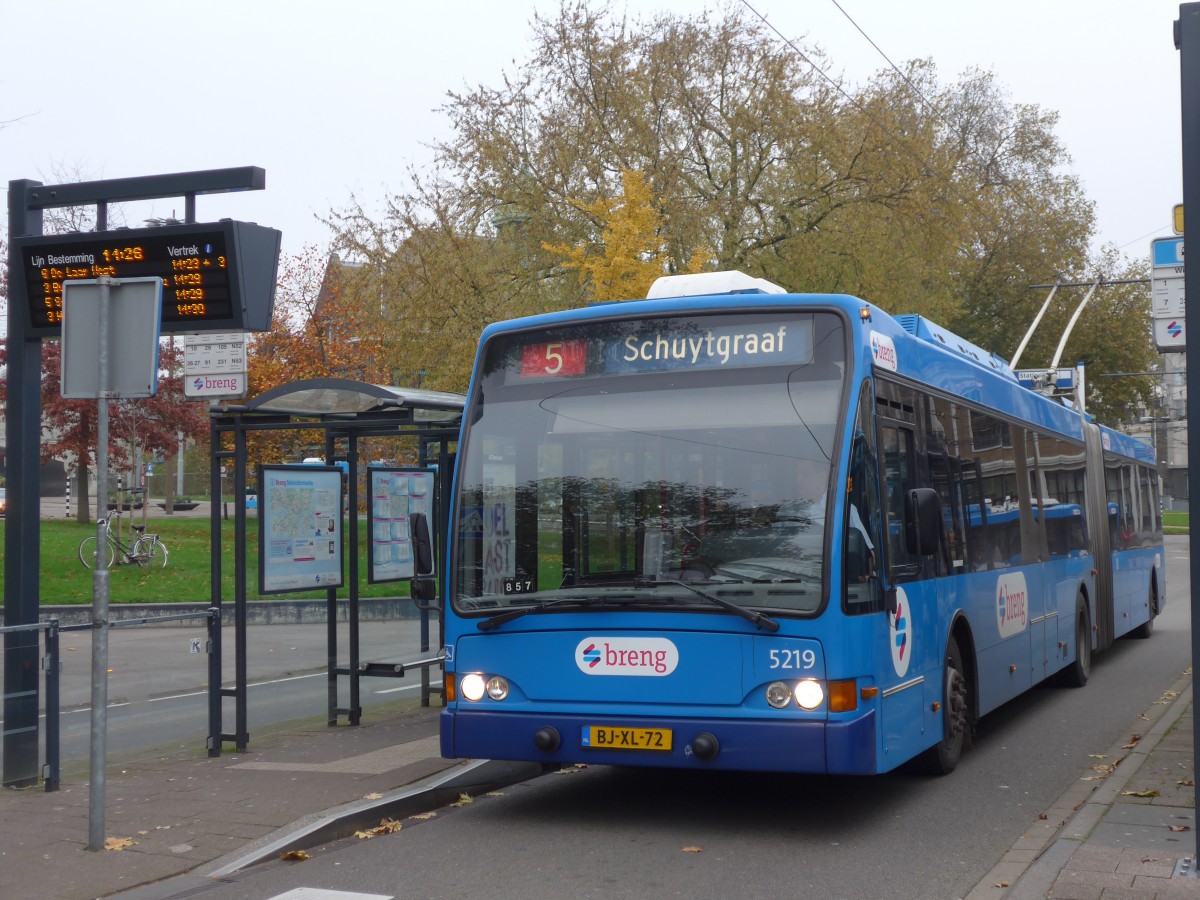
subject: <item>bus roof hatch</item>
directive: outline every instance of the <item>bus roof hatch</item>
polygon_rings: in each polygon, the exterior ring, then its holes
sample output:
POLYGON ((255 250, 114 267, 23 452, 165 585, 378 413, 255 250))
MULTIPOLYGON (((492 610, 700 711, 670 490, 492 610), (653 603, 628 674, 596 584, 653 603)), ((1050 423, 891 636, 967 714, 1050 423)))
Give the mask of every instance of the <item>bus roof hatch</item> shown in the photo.
POLYGON ((659 277, 651 286, 647 294, 647 299, 656 299, 723 294, 758 293, 781 294, 788 293, 783 287, 763 279, 750 276, 740 271, 733 270, 659 277))

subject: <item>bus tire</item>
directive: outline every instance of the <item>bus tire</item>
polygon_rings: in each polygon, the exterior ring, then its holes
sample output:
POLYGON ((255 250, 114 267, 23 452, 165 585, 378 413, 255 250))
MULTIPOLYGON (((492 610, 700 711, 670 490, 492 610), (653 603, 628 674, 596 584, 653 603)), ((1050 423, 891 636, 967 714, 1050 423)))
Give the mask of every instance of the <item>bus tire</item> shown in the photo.
POLYGON ((1152 577, 1150 585, 1148 603, 1149 609, 1149 616, 1148 620, 1131 631, 1129 636, 1135 639, 1147 639, 1152 636, 1154 623, 1157 613, 1157 594, 1156 585, 1152 577))
POLYGON ((1063 671, 1063 683, 1070 687, 1083 687, 1089 679, 1092 665, 1091 628, 1089 608, 1082 592, 1078 598, 1075 618, 1076 644, 1075 661, 1063 671))
POLYGON ((949 774, 955 769, 964 749, 968 745, 970 722, 970 689, 957 640, 951 636, 948 644, 943 672, 942 739, 919 756, 918 763, 921 770, 927 774, 939 776, 949 774))

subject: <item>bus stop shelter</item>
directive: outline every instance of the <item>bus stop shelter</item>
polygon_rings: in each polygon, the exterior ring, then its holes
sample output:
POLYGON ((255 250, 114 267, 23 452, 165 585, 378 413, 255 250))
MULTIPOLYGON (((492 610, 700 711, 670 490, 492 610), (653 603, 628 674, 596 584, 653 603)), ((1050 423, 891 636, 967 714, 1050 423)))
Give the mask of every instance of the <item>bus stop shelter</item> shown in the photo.
MULTIPOLYGON (((431 686, 429 669, 441 665, 440 652, 430 650, 431 611, 441 637, 436 564, 442 557, 453 457, 456 450, 465 398, 460 394, 368 384, 342 378, 318 378, 286 384, 268 391, 243 404, 214 405, 210 408, 211 474, 214 493, 226 494, 221 482, 227 466, 232 465, 233 540, 233 598, 223 597, 222 502, 211 505, 211 598, 225 620, 232 599, 234 619, 234 685, 226 689, 221 678, 209 686, 210 720, 221 722, 225 698, 234 698, 236 726, 232 732, 210 727, 208 755, 219 756, 223 742, 232 742, 240 752, 248 746, 247 681, 247 506, 250 496, 248 441, 271 432, 309 432, 305 446, 324 446, 323 462, 344 468, 348 518, 345 587, 326 589, 328 709, 328 725, 336 725, 343 714, 352 726, 361 722, 360 679, 365 676, 402 677, 406 671, 420 670, 422 706, 442 690, 431 686), (373 446, 412 445, 407 454, 417 465, 435 471, 434 521, 430 523, 435 563, 433 575, 411 579, 408 591, 419 612, 422 658, 402 664, 373 664, 359 659, 360 538, 359 527, 361 457, 373 446), (346 665, 338 664, 338 591, 346 590, 349 630, 346 665), (339 707, 339 677, 348 677, 348 705, 339 707)), ((217 627, 215 641, 222 641, 217 627)), ((270 452, 278 460, 278 449, 270 452)))

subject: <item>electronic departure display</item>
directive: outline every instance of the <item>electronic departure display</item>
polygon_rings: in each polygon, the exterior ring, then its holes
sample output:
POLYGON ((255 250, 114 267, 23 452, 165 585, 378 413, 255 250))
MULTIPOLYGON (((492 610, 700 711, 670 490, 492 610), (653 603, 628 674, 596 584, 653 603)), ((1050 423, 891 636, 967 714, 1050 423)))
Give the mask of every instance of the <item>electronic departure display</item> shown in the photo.
POLYGON ((19 238, 12 241, 19 256, 24 287, 17 285, 12 296, 26 295, 30 336, 53 336, 61 332, 63 283, 67 280, 156 276, 163 280, 162 332, 183 332, 267 330, 271 320, 280 241, 280 232, 248 223, 227 220, 210 224, 193 224, 81 234, 19 238))

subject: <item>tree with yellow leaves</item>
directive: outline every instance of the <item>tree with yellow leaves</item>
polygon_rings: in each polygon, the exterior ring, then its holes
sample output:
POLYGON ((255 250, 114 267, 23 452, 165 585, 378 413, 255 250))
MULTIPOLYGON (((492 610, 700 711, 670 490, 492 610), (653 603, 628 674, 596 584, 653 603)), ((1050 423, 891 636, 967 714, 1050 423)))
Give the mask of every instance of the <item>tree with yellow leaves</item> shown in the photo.
POLYGON ((660 237, 661 215, 654 204, 649 186, 642 172, 627 170, 621 174, 623 196, 619 198, 600 197, 590 202, 574 200, 574 205, 589 216, 602 231, 598 244, 542 244, 545 251, 563 257, 562 267, 575 271, 593 302, 643 298, 652 282, 664 273, 660 237))

